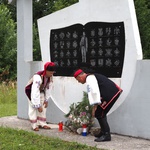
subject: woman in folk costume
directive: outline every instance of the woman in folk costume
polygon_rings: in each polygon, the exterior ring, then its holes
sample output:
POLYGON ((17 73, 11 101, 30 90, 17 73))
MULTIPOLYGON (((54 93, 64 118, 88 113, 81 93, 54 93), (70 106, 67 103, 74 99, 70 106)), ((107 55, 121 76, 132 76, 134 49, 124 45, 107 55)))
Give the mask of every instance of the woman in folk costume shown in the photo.
POLYGON ((93 109, 92 116, 96 118, 97 118, 98 121, 101 127, 101 132, 94 137, 96 137, 95 142, 111 141, 110 127, 107 121, 107 114, 119 97, 122 91, 122 89, 112 81, 106 77, 104 75, 95 73, 93 74, 88 74, 84 72, 80 69, 78 69, 74 74, 74 76, 78 82, 79 82, 82 84, 86 83, 87 85, 87 89, 88 97, 90 105, 93 105, 93 109))
POLYGON ((26 87, 25 88, 25 92, 28 98, 29 106, 28 113, 32 128, 35 131, 39 131, 39 128, 50 129, 46 122, 46 111, 48 104, 48 100, 51 96, 51 92, 53 81, 53 75, 55 72, 56 67, 54 63, 52 62, 46 62, 44 66, 44 70, 42 71, 40 71, 33 75, 33 76, 29 81, 26 87))

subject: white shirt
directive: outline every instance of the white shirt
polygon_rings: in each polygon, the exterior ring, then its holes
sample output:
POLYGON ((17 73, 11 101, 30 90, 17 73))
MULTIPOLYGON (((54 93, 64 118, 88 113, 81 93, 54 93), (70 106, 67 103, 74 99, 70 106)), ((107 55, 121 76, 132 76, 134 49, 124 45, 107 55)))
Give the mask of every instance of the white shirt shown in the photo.
POLYGON ((101 98, 100 91, 96 77, 93 75, 89 75, 89 77, 88 75, 86 79, 87 89, 88 97, 90 105, 99 104, 101 103, 101 99, 99 98, 101 98))

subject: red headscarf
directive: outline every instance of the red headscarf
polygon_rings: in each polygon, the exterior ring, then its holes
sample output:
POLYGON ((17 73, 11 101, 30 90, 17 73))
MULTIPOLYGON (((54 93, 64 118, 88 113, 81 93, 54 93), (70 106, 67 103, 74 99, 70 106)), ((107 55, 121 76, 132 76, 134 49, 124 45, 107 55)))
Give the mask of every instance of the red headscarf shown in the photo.
POLYGON ((53 67, 51 68, 53 69, 48 71, 54 71, 55 63, 51 62, 46 62, 44 65, 44 71, 43 76, 45 76, 47 68, 49 67, 53 67))

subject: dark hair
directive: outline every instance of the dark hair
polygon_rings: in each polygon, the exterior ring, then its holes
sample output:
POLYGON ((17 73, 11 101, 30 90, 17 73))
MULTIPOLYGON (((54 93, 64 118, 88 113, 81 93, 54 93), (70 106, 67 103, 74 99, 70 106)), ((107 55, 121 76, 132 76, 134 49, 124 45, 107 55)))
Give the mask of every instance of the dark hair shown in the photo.
POLYGON ((49 66, 45 69, 48 71, 55 71, 56 69, 56 67, 54 66, 49 66))

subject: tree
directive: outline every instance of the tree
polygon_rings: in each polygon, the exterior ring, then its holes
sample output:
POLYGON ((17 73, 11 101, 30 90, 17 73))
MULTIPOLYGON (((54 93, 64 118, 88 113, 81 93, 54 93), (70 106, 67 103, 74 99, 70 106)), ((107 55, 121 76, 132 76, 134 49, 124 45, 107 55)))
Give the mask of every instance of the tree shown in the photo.
POLYGON ((0 5, 0 61, 0 76, 1 80, 12 79, 16 78, 16 69, 17 71, 16 62, 17 57, 16 44, 16 25, 12 19, 11 18, 11 14, 9 10, 4 4, 0 5))
POLYGON ((37 1, 33 1, 33 21, 35 24, 36 26, 37 20, 38 19, 42 17, 52 13, 54 11, 53 8, 55 1, 56 0, 35 0, 37 1))
POLYGON ((66 0, 56 0, 54 4, 54 11, 57 11, 64 8, 76 3, 77 2, 80 0, 68 0, 70 1, 66 0))
POLYGON ((33 24, 33 59, 34 61, 38 61, 42 60, 41 57, 40 45, 39 38, 38 30, 36 25, 35 24, 34 22, 33 24))
POLYGON ((140 34, 142 46, 144 57, 144 59, 150 59, 150 1, 148 0, 133 0, 135 1, 135 5, 137 17, 138 23, 140 34))
POLYGON ((14 5, 8 4, 8 0, 0 0, 0 6, 2 4, 6 6, 9 10, 11 12, 10 16, 11 14, 11 18, 15 21, 13 22, 16 22, 16 6, 14 5))

